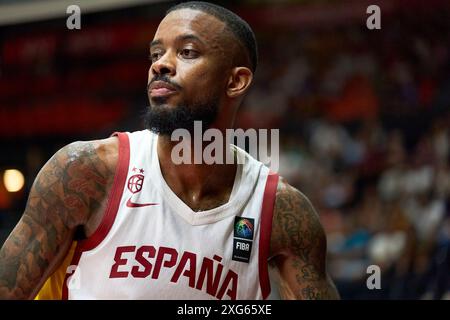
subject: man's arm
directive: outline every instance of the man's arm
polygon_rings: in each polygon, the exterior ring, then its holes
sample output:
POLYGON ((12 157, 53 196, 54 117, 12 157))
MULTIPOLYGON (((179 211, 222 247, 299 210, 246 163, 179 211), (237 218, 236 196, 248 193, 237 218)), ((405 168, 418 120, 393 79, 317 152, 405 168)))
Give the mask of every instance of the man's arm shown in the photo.
POLYGON ((339 295, 326 270, 326 237, 318 216, 308 199, 299 191, 288 184, 280 178, 278 185, 273 222, 271 241, 271 255, 281 277, 281 296, 286 299, 339 299, 339 295))
POLYGON ((78 226, 86 226, 99 220, 95 214, 104 206, 106 195, 112 183, 117 155, 117 138, 111 138, 100 141, 82 142, 75 142, 61 149, 46 163, 37 176, 31 189, 26 207, 22 217, 0 250, 0 299, 33 299, 47 278, 59 265, 63 260, 73 240, 75 231, 78 226))

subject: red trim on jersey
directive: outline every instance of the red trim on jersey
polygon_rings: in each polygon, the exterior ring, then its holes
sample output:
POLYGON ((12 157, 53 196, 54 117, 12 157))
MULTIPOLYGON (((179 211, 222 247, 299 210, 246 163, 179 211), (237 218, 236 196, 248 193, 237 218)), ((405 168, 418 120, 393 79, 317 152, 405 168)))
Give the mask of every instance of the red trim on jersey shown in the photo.
MULTIPOLYGON (((111 228, 115 220, 123 193, 127 176, 130 157, 130 148, 128 134, 117 132, 112 135, 118 137, 119 141, 118 163, 116 168, 112 187, 107 200, 107 206, 100 224, 92 235, 86 239, 78 242, 70 265, 77 266, 83 252, 93 249, 100 244, 107 235, 111 228)), ((70 274, 66 274, 63 285, 62 300, 68 300, 68 292, 67 281, 70 274)))
POLYGON ((268 260, 272 227, 272 220, 276 196, 276 192, 278 183, 278 174, 270 172, 267 178, 262 205, 259 247, 259 275, 260 283, 263 299, 267 299, 267 298, 271 291, 268 270, 268 260))
POLYGON ((80 242, 80 249, 83 251, 93 250, 107 235, 113 224, 119 207, 127 176, 130 156, 129 139, 127 133, 113 133, 119 137, 119 150, 118 163, 115 174, 111 191, 110 190, 106 209, 100 224, 94 233, 87 239, 80 242))

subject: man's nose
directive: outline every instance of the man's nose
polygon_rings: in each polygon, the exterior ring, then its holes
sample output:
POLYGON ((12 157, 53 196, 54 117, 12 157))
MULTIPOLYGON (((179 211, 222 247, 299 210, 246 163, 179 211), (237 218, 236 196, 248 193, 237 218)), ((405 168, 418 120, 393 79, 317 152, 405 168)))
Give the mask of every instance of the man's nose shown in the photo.
POLYGON ((175 63, 173 60, 173 58, 169 52, 166 52, 165 54, 152 64, 152 72, 155 76, 156 74, 163 75, 167 75, 174 76, 176 72, 176 68, 175 63))

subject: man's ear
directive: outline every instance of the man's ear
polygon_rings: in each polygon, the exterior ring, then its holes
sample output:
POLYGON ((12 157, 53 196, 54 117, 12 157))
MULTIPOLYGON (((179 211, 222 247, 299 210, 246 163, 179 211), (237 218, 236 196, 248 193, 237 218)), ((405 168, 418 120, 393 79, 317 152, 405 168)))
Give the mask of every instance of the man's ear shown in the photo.
POLYGON ((249 68, 245 67, 236 67, 231 70, 230 76, 227 85, 227 93, 228 97, 232 98, 236 98, 243 95, 247 90, 252 82, 253 77, 253 73, 249 68))

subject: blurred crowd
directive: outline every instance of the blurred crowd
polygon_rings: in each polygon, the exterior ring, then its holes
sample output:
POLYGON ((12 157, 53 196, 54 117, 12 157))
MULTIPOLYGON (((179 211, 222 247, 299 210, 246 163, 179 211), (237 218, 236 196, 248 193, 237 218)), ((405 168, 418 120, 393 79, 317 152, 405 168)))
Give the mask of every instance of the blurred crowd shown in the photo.
POLYGON ((255 86, 245 103, 240 124, 246 127, 280 127, 281 137, 280 173, 310 198, 319 213, 328 237, 329 271, 344 299, 450 299, 450 111, 450 42, 448 21, 436 19, 429 27, 413 33, 409 28, 417 29, 417 21, 406 15, 397 21, 389 21, 389 33, 373 33, 356 26, 312 32, 286 33, 262 48, 262 61, 255 86), (372 274, 367 268, 371 265, 379 266, 381 271, 381 290, 368 290, 367 279, 372 274))

